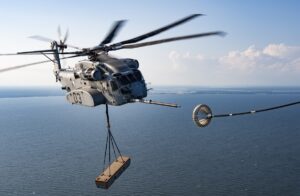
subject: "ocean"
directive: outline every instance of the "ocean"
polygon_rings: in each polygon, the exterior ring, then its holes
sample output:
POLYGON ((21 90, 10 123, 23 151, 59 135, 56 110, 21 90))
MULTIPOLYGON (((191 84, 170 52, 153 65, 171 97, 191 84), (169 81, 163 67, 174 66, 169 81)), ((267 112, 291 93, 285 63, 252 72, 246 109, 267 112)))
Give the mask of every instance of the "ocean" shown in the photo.
POLYGON ((218 89, 214 88, 160 87, 150 93, 148 99, 179 104, 182 108, 170 108, 138 103, 115 107, 110 106, 111 130, 123 155, 131 156, 131 165, 115 182, 108 190, 98 189, 95 184, 95 178, 102 172, 106 135, 105 106, 91 108, 69 104, 61 91, 57 89, 25 88, 0 88, 0 196, 16 195, 115 195, 190 195, 223 195, 228 196, 287 195, 300 196, 300 125, 299 121, 300 107, 295 106, 253 115, 213 119, 207 128, 198 128, 192 120, 192 110, 197 104, 204 103, 210 106, 214 114, 245 111, 273 106, 300 100, 300 88, 246 88, 218 89))

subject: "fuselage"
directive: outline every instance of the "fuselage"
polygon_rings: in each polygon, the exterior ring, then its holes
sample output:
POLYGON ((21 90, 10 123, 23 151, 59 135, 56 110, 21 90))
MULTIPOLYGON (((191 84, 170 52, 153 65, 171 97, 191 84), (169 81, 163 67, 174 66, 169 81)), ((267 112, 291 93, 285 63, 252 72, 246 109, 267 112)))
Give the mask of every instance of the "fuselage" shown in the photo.
POLYGON ((66 90, 67 94, 66 96, 68 101, 73 104, 78 104, 93 107, 102 104, 117 105, 121 105, 132 102, 132 100, 138 99, 142 99, 147 96, 147 89, 146 84, 141 72, 139 70, 139 64, 137 60, 133 59, 122 59, 112 58, 105 55, 99 55, 95 60, 86 60, 78 62, 73 69, 62 69, 57 72, 57 78, 62 85, 62 89, 66 90))

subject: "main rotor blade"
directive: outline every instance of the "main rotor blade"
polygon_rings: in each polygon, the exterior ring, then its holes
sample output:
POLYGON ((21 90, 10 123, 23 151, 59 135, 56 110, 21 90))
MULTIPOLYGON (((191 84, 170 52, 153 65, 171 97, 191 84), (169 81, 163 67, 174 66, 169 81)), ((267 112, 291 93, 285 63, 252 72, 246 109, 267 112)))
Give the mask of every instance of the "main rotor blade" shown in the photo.
POLYGON ((67 43, 67 47, 80 50, 83 50, 83 48, 76 46, 68 44, 67 43))
POLYGON ((12 53, 0 54, 0 56, 5 56, 20 55, 40 55, 47 54, 51 54, 55 52, 55 50, 37 50, 35 51, 28 51, 22 52, 12 53))
MULTIPOLYGON (((55 50, 39 50, 35 51, 29 51, 13 53, 6 53, 0 54, 0 56, 6 56, 23 55, 37 55, 54 54, 55 52, 55 50)), ((73 54, 74 55, 80 55, 82 56, 87 55, 82 51, 72 51, 68 52, 58 52, 58 54, 69 55, 73 54)))
POLYGON ((69 36, 69 30, 68 28, 65 34, 65 38, 64 36, 63 43, 65 44, 69 36))
POLYGON ((119 20, 121 21, 116 21, 105 38, 99 45, 99 46, 104 45, 110 43, 117 34, 123 25, 124 25, 125 21, 126 20, 119 20))
POLYGON ((0 73, 4 72, 18 69, 27 67, 35 65, 44 63, 51 62, 50 60, 44 60, 46 61, 42 61, 31 63, 20 65, 6 68, 2 69, 0 69, 0 73))
POLYGON ((195 14, 191 15, 175 22, 168 25, 155 30, 145 34, 139 36, 134 38, 130 39, 117 43, 110 45, 113 46, 119 46, 121 45, 134 43, 140 41, 158 34, 176 26, 177 26, 197 17, 203 15, 201 14, 195 14))
POLYGON ((57 29, 58 37, 59 40, 62 40, 62 37, 60 25, 59 25, 57 29))
MULTIPOLYGON (((33 36, 29 36, 29 38, 37 40, 46 42, 50 43, 56 40, 52 39, 42 36, 36 35, 33 36)), ((67 47, 81 50, 83 48, 78 47, 73 45, 67 44, 67 47)), ((68 38, 69 34, 69 30, 67 30, 64 40, 64 44, 68 38)), ((60 29, 59 27, 58 29, 60 29)))
POLYGON ((110 48, 108 49, 111 50, 128 49, 136 48, 141 47, 154 45, 168 42, 177 41, 187 39, 197 38, 202 37, 216 35, 223 36, 227 33, 220 31, 215 31, 217 32, 212 32, 196 34, 184 36, 175 37, 171 38, 164 39, 152 41, 141 43, 134 44, 122 45, 118 47, 118 46, 110 48))
POLYGON ((36 35, 33 36, 29 36, 29 38, 34 39, 41 41, 48 42, 50 43, 56 40, 52 39, 42 36, 36 35))
POLYGON ((18 52, 15 54, 20 55, 25 55, 30 54, 37 55, 45 53, 50 53, 48 52, 53 53, 56 51, 54 50, 35 50, 37 51, 32 51, 18 52))
MULTIPOLYGON (((20 65, 19 65, 11 67, 0 69, 0 73, 1 73, 14 70, 23 68, 31 66, 45 63, 52 62, 55 60, 45 60, 43 61, 36 62, 20 65)), ((81 55, 75 55, 71 56, 62 58, 59 59, 63 60, 61 59, 66 59, 78 57, 83 56, 81 55)))

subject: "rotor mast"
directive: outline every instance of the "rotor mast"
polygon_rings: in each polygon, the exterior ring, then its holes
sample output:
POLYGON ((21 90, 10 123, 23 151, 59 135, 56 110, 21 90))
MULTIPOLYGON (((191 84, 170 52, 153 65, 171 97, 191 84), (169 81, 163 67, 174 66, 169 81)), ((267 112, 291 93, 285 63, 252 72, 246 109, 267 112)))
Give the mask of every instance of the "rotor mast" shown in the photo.
POLYGON ((53 53, 55 61, 54 64, 55 64, 54 68, 54 72, 57 73, 61 70, 61 66, 59 54, 59 47, 56 41, 54 41, 51 43, 51 47, 54 53, 53 53))

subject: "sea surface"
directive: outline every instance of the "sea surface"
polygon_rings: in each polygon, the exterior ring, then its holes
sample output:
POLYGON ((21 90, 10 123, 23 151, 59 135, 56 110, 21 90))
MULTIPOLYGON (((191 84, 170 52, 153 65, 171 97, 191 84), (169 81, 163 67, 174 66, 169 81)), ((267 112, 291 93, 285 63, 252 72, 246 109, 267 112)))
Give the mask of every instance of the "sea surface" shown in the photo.
POLYGON ((300 88, 244 88, 222 89, 176 87, 178 88, 162 87, 149 94, 149 99, 180 104, 181 108, 170 108, 137 103, 116 107, 110 107, 110 112, 112 131, 123 155, 130 156, 132 160, 130 166, 107 191, 96 187, 94 180, 102 171, 106 136, 105 107, 101 106, 93 108, 72 105, 67 102, 62 92, 57 89, 0 88, 0 196, 16 195, 68 195, 72 196, 109 195, 149 196, 156 195, 203 195, 242 196, 247 195, 300 196, 300 105, 253 115, 214 119, 207 128, 198 128, 192 121, 192 110, 197 104, 204 103, 210 106, 214 114, 247 111, 300 100, 300 88))

